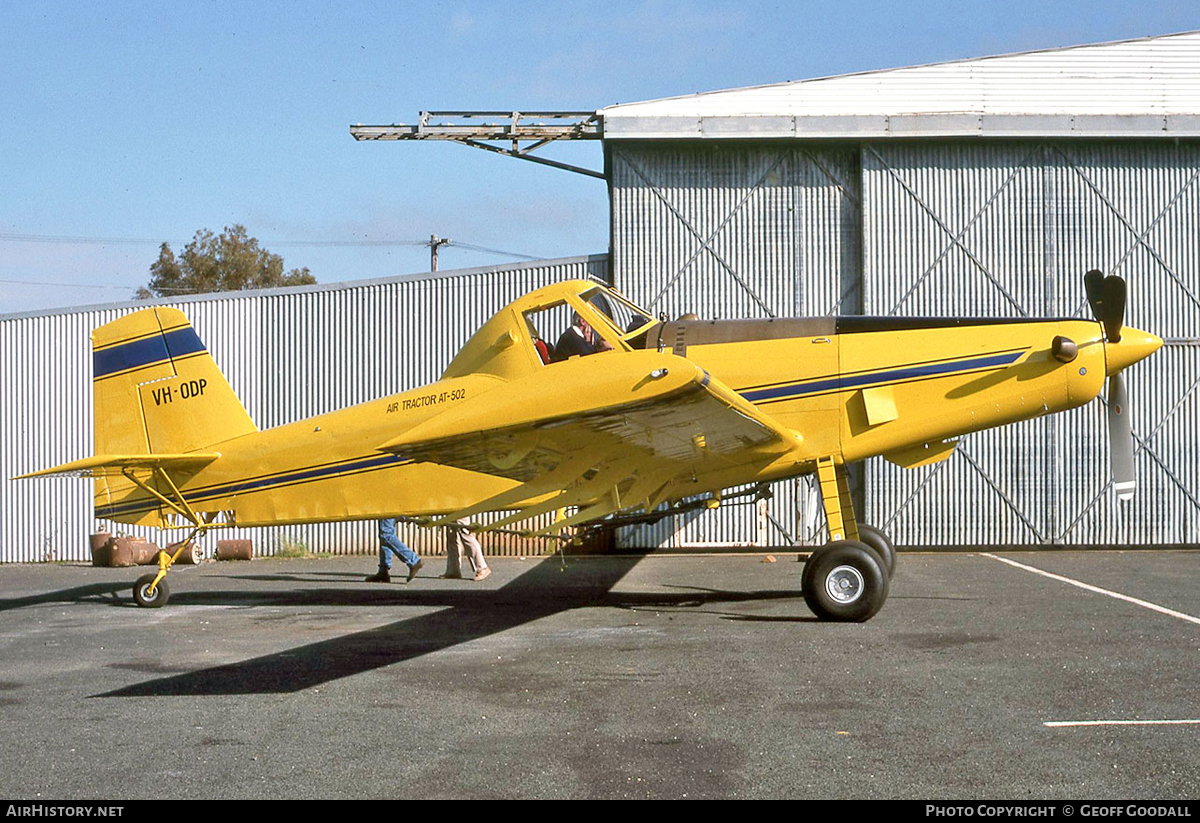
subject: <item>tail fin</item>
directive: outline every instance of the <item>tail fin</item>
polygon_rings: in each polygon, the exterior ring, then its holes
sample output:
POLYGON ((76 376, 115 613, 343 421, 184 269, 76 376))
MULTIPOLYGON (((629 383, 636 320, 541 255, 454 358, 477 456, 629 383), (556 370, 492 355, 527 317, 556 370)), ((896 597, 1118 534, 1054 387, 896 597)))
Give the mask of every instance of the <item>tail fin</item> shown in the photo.
POLYGON ((95 432, 95 454, 125 454, 186 453, 258 430, 183 313, 169 307, 154 307, 132 313, 92 331, 95 432))

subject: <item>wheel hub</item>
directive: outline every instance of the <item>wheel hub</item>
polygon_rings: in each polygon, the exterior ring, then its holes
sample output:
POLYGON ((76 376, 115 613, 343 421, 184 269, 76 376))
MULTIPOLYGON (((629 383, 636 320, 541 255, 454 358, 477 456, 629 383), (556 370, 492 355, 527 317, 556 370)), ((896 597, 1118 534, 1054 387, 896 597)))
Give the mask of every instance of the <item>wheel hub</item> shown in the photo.
POLYGON ((854 567, 847 565, 840 565, 830 571, 825 580, 826 591, 830 598, 841 604, 851 604, 861 597, 865 588, 865 582, 861 573, 854 567))

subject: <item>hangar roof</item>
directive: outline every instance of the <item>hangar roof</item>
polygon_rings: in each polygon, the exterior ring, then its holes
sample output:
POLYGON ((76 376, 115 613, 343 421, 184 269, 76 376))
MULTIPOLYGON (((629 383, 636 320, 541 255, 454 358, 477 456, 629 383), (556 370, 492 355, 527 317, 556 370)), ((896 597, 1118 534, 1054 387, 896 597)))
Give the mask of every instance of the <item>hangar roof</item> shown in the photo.
POLYGON ((1124 41, 1036 51, 726 90, 613 106, 602 109, 605 139, 763 139, 786 138, 860 139, 924 137, 1200 137, 1200 31, 1124 41))

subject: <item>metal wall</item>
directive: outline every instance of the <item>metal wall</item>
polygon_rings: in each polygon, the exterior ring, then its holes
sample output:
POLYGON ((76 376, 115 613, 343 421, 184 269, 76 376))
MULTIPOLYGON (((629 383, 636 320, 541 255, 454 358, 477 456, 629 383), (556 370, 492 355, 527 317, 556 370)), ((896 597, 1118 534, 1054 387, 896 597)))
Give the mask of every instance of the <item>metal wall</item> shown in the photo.
MULTIPOLYGON (((1081 275, 1091 267, 1122 275, 1131 286, 1127 322, 1165 337, 1165 349, 1130 371, 1139 491, 1133 503, 1118 507, 1110 488, 1103 404, 966 438, 949 462, 907 472, 878 459, 867 461, 862 493, 863 519, 887 530, 906 546, 1200 544, 1200 456, 1194 448, 1200 424, 1200 145, 1193 141, 896 141, 824 144, 745 141, 610 141, 613 281, 636 300, 672 316, 690 310, 707 317, 849 314, 920 315, 1088 316, 1081 275)), ((624 543, 776 545, 784 533, 819 540, 817 500, 807 480, 783 483, 764 513, 754 507, 720 511, 623 537, 624 543)))
MULTIPOLYGON (((184 311, 258 426, 265 429, 434 381, 471 334, 499 308, 530 290, 567 278, 608 278, 608 256, 595 256, 322 286, 202 296, 174 301, 152 301, 92 307, 72 311, 0 316, 0 551, 0 562, 89 560, 87 535, 96 530, 158 538, 156 532, 93 519, 91 482, 71 478, 10 481, 12 476, 88 456, 93 452, 91 329, 150 304, 174 305, 184 311)), ((205 539, 245 536, 254 540, 257 554, 273 554, 284 544, 299 544, 314 552, 355 553, 376 551, 374 523, 338 523, 292 527, 224 530, 205 539)), ((495 535, 485 538, 485 551, 495 554, 541 551, 544 541, 527 541, 495 535)), ((401 537, 421 553, 443 551, 442 534, 402 525, 401 537)))
POLYGON ((612 144, 608 146, 612 201, 612 258, 616 285, 648 309, 673 316, 690 311, 705 317, 752 317, 836 314, 845 296, 853 304, 860 275, 860 178, 858 149, 757 143, 746 145, 719 143, 612 144))
MULTIPOLYGON (((613 275, 616 286, 646 308, 673 318, 690 311, 702 317, 779 317, 857 313, 861 304, 861 193, 860 154, 857 146, 750 142, 739 143, 611 142, 607 147, 611 182, 613 275)), ((760 505, 744 504, 662 521, 657 526, 625 531, 619 538, 622 545, 697 546, 759 546, 811 541, 823 525, 809 479, 775 484, 775 498, 760 505)))

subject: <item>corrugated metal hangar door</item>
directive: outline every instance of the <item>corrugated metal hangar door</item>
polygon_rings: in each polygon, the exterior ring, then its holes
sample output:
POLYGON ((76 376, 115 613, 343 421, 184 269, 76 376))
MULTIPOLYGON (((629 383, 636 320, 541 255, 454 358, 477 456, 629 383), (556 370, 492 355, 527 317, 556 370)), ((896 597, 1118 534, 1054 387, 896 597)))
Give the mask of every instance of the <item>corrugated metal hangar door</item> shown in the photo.
POLYGON ((964 143, 872 144, 863 149, 864 309, 870 315, 1089 316, 1081 277, 1091 267, 1123 276, 1130 285, 1126 323, 1153 331, 1167 340, 1162 351, 1127 374, 1134 417, 1138 493, 1131 503, 1119 505, 1110 487, 1107 428, 1102 404, 965 438, 953 459, 929 468, 905 472, 881 460, 869 461, 866 517, 907 545, 1165 545, 1200 542, 1200 458, 1195 451, 1200 319, 1200 146, 1160 143, 964 143))
MULTIPOLYGON (((1090 267, 1122 275, 1131 285, 1127 323, 1153 331, 1167 340, 1163 350, 1127 375, 1133 404, 1139 491, 1134 503, 1119 507, 1109 487, 1107 432, 1103 404, 966 438, 952 459, 931 468, 905 472, 879 459, 867 462, 863 516, 908 546, 1169 545, 1200 542, 1200 456, 1194 452, 1200 366, 1200 145, 1184 142, 925 141, 866 144, 610 142, 614 282, 634 299, 672 317, 691 310, 703 317, 785 316, 865 313, 887 315, 1088 316, 1081 278, 1090 267)), ((808 480, 778 484, 776 499, 756 507, 724 509, 624 535, 625 545, 774 544, 821 538, 822 520, 808 480)))

